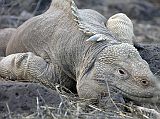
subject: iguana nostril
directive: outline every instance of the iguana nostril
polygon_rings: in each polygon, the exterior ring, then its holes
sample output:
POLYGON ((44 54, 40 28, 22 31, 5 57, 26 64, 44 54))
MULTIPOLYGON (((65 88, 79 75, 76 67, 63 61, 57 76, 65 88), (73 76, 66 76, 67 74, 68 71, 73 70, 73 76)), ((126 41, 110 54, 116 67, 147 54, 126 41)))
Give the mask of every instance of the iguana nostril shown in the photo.
POLYGON ((141 82, 142 85, 147 86, 149 85, 149 81, 145 79, 142 79, 141 82))

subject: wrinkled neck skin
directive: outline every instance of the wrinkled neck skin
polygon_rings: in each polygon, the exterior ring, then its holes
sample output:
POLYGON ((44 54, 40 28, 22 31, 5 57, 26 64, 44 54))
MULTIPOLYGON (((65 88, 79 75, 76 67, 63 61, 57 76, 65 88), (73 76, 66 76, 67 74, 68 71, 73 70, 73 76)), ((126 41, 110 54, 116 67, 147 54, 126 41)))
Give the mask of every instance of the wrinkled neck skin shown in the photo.
MULTIPOLYGON (((97 99, 97 97, 101 96, 101 93, 106 92, 106 85, 104 86, 99 85, 97 81, 97 77, 95 76, 94 76, 96 72, 95 66, 95 62, 99 53, 105 48, 111 45, 115 45, 113 44, 111 44, 105 41, 100 41, 102 42, 97 42, 92 44, 87 48, 86 49, 83 55, 82 59, 79 63, 76 73, 77 81, 77 87, 78 95, 82 98, 88 98, 97 99)), ((114 44, 118 44, 120 42, 118 42, 114 44)))

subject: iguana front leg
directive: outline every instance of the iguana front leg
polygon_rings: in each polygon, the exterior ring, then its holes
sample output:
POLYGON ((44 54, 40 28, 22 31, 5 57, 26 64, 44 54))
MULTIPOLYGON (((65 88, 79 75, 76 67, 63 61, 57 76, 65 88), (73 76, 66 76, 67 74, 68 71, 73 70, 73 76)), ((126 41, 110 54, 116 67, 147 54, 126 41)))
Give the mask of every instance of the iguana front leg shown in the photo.
POLYGON ((42 83, 46 85, 50 80, 54 81, 55 78, 53 72, 54 74, 53 69, 55 67, 53 67, 49 64, 43 59, 41 57, 37 56, 30 52, 26 52, 28 53, 22 53, 12 54, 6 57, 3 57, 0 62, 0 76, 4 78, 7 78, 11 80, 26 81, 37 82, 37 81, 42 83))

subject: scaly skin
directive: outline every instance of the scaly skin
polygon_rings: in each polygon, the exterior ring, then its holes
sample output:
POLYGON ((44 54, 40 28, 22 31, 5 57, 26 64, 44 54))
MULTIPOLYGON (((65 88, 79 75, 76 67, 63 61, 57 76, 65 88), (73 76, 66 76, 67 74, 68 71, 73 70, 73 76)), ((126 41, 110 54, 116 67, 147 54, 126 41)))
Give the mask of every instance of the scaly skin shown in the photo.
POLYGON ((155 102, 159 102, 160 94, 160 88, 156 85, 159 83, 156 78, 150 70, 148 65, 140 56, 137 50, 131 45, 127 43, 123 43, 119 42, 118 38, 114 37, 114 34, 106 28, 105 24, 107 20, 100 14, 92 10, 78 10, 74 5, 72 0, 53 0, 50 9, 45 13, 27 21, 18 28, 12 39, 11 39, 7 48, 7 53, 12 55, 10 55, 1 60, 0 65, 0 75, 3 77, 8 77, 11 79, 17 79, 42 82, 45 85, 56 83, 64 84, 67 87, 73 87, 71 83, 77 82, 76 83, 78 94, 81 98, 98 98, 103 93, 108 94, 107 86, 110 86, 116 90, 121 91, 123 95, 138 101, 155 102), (85 40, 94 38, 94 42, 85 40), (96 38, 101 40, 97 42, 96 38))
POLYGON ((137 101, 156 102, 159 100, 159 88, 156 83, 157 83, 156 79, 152 72, 150 70, 148 65, 146 61, 143 60, 140 56, 138 52, 133 46, 126 43, 116 45, 110 46, 106 48, 101 52, 100 52, 92 65, 94 65, 90 70, 90 71, 85 74, 79 79, 81 79, 78 86, 77 84, 80 94, 78 95, 84 95, 81 97, 86 97, 88 98, 93 96, 94 94, 95 98, 101 92, 105 92, 106 90, 106 83, 112 87, 122 92, 122 94, 123 94, 129 98, 137 101), (87 87, 87 91, 86 89, 85 87, 87 87))
POLYGON ((116 14, 110 17, 107 22, 106 25, 109 30, 111 30, 119 41, 125 43, 133 44, 134 36, 135 38, 133 31, 133 24, 131 20, 124 14, 123 13, 119 13, 117 14, 116 14))

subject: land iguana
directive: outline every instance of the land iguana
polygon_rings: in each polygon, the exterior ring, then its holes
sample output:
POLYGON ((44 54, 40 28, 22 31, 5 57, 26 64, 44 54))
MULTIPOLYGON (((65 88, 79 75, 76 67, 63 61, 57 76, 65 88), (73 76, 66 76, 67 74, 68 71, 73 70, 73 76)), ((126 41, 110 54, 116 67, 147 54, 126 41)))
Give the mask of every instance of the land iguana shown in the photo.
POLYGON ((30 19, 20 26, 10 40, 7 49, 7 57, 3 58, 0 63, 0 76, 14 80, 19 80, 38 81, 45 85, 49 85, 57 82, 69 88, 76 86, 79 97, 84 98, 98 98, 102 94, 108 94, 106 87, 109 85, 113 87, 127 97, 133 100, 151 102, 158 102, 160 98, 160 89, 158 85, 159 84, 157 79, 150 70, 149 66, 146 61, 143 60, 136 49, 132 44, 120 42, 118 38, 105 26, 107 19, 97 12, 92 10, 86 9, 81 10, 77 8, 72 0, 53 0, 49 10, 43 14, 30 19))

